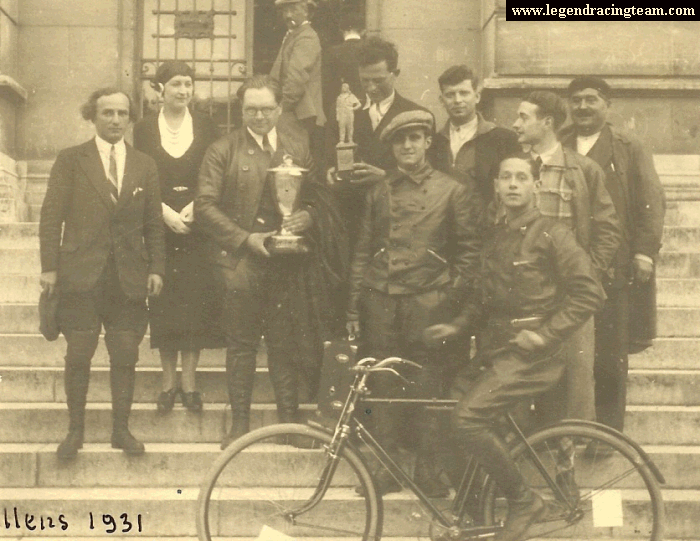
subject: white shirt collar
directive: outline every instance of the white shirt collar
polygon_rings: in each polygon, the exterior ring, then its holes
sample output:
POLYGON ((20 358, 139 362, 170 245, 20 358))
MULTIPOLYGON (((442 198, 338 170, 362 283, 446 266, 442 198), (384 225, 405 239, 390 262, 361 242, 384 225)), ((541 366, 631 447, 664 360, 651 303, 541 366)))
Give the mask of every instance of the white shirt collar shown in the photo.
POLYGON ((595 144, 600 137, 601 131, 600 131, 590 135, 586 136, 582 135, 577 135, 576 142, 577 148, 577 152, 585 156, 595 144))
MULTIPOLYGON (((386 98, 377 104, 379 111, 382 116, 386 114, 386 113, 393 103, 396 94, 394 89, 391 94, 386 98)), ((371 100, 368 95, 364 109, 368 109, 374 104, 371 100)))
POLYGON ((358 40, 362 39, 360 34, 354 31, 348 31, 344 36, 344 41, 353 40, 358 40))
MULTIPOLYGON (((101 154, 109 155, 111 151, 112 144, 103 139, 99 135, 95 134, 95 139, 98 150, 101 154)), ((114 143, 116 155, 125 155, 126 149, 124 138, 123 137, 116 143, 114 143)))
POLYGON ((546 151, 540 154, 532 153, 536 156, 539 156, 541 159, 543 164, 548 164, 552 159, 554 155, 558 152, 562 145, 558 142, 556 144, 546 151))
MULTIPOLYGON (((270 144, 275 151, 277 150, 277 144, 278 140, 276 127, 273 127, 267 134, 268 140, 270 144)), ((248 132, 254 139, 258 144, 261 149, 264 150, 263 141, 263 136, 256 133, 247 127, 248 132)))

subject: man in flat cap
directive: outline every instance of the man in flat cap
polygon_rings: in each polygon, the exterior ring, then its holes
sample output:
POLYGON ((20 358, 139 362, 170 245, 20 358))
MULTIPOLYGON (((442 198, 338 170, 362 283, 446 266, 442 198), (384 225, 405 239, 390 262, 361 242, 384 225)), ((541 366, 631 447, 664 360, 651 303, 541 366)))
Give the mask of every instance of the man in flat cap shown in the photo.
POLYGON ((568 88, 569 102, 573 123, 560 133, 562 144, 597 162, 605 173, 605 182, 620 220, 622 231, 622 241, 604 283, 608 299, 603 309, 595 318, 595 399, 597 420, 618 430, 623 430, 626 396, 626 381, 628 366, 628 353, 641 351, 650 345, 655 335, 655 299, 654 262, 660 250, 664 216, 664 193, 650 154, 635 137, 623 132, 608 122, 611 92, 608 83, 599 77, 586 76, 573 79, 568 88), (634 322, 630 320, 631 307, 634 307, 634 322))
POLYGON ((323 129, 326 119, 323 111, 321 65, 322 61, 320 40, 316 32, 312 27, 309 20, 309 5, 315 5, 311 0, 275 0, 275 4, 288 29, 270 73, 282 88, 282 111, 293 115, 308 133, 311 153, 318 166, 323 167, 324 142, 323 129))
MULTIPOLYGON (((399 356, 421 363, 424 368, 416 375, 417 393, 424 398, 443 397, 446 366, 443 345, 428 347, 422 338, 424 329, 432 325, 450 321, 469 292, 476 277, 481 243, 478 227, 479 208, 471 191, 451 177, 432 168, 425 155, 432 142, 434 123, 432 114, 423 110, 411 110, 398 114, 386 124, 380 136, 383 143, 390 145, 397 165, 368 190, 351 269, 350 298, 347 316, 349 332, 357 334, 361 329, 369 355, 379 358, 399 356)), ((414 480, 430 497, 443 497, 448 489, 439 481, 435 466, 435 453, 438 422, 426 412, 422 411, 417 417, 418 451, 414 480)), ((391 454, 399 447, 397 407, 386 407, 377 412, 376 436, 391 454)), ((375 478, 381 494, 402 489, 389 472, 380 467, 375 478)), ((396 380, 375 378, 375 388, 381 396, 392 395, 396 380)))

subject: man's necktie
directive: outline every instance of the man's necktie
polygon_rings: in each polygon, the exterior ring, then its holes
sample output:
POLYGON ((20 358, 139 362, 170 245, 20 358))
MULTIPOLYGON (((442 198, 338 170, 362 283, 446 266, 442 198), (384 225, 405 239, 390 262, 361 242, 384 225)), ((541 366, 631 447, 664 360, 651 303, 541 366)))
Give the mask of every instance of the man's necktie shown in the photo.
POLYGON ((263 148, 265 152, 267 152, 270 157, 272 157, 275 151, 269 141, 268 135, 266 133, 263 137, 263 148))
POLYGON ((118 177, 115 145, 111 145, 109 167, 110 192, 111 198, 114 204, 116 204, 118 200, 119 196, 118 183, 118 177))
POLYGON ((536 159, 535 158, 535 163, 536 169, 538 173, 538 177, 541 173, 542 167, 543 166, 543 162, 541 158, 542 157, 538 155, 536 159))

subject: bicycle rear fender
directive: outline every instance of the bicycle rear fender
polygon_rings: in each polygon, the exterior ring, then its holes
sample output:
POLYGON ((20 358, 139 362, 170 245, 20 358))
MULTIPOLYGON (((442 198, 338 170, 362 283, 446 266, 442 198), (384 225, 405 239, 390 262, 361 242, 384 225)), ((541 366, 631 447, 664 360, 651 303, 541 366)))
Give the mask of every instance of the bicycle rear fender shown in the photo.
POLYGON ((571 419, 565 419, 565 420, 547 425, 536 432, 555 426, 585 426, 597 429, 608 434, 616 437, 622 440, 635 450, 650 469, 659 483, 666 484, 665 478, 652 459, 641 446, 627 435, 616 430, 606 425, 591 421, 571 419))

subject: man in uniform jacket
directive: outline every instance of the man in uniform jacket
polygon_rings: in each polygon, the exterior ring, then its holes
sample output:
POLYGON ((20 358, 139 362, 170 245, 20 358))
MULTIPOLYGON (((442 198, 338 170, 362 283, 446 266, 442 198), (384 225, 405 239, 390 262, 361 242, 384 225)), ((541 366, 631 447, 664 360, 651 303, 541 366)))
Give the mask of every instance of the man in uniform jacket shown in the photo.
POLYGON ((574 79, 569 86, 569 100, 573 124, 561 131, 560 138, 563 144, 594 160, 605 171, 605 184, 615 206, 622 230, 622 241, 617 254, 611 265, 611 273, 604 282, 608 299, 595 321, 596 354, 595 365, 595 395, 597 420, 619 430, 623 429, 626 397, 626 382, 628 366, 628 353, 640 351, 649 346, 655 335, 656 308, 654 266, 661 244, 665 208, 663 188, 654 167, 652 156, 636 138, 617 129, 606 121, 610 103, 610 87, 602 78, 586 76, 574 79))
POLYGON ((499 164, 503 158, 520 150, 516 134, 512 131, 485 120, 476 109, 480 100, 479 83, 478 77, 466 65, 456 65, 447 69, 438 79, 441 93, 440 100, 450 118, 436 135, 430 153, 430 158, 434 167, 453 176, 463 183, 474 185, 486 207, 493 198, 493 179, 497 177, 499 164))
MULTIPOLYGON (((536 91, 529 94, 520 104, 517 119, 513 126, 522 145, 529 145, 532 158, 538 163, 541 186, 538 195, 538 208, 541 214, 561 221, 573 231, 580 246, 587 251, 601 280, 610 273, 610 266, 620 244, 621 232, 618 217, 605 184, 605 177, 601 168, 593 161, 560 144, 557 139, 557 133, 567 118, 566 103, 552 92, 536 91)), ((569 337, 560 353, 567 358, 565 376, 557 387, 545 395, 538 406, 545 420, 565 418, 595 419, 593 362, 594 358, 594 340, 593 317, 569 337)))
MULTIPOLYGON (((417 386, 423 398, 442 398, 447 381, 454 372, 443 347, 427 347, 421 338, 427 326, 447 321, 454 317, 477 275, 480 245, 480 209, 472 191, 449 176, 433 169, 426 157, 434 129, 434 119, 429 111, 415 110, 397 114, 382 132, 381 139, 392 147, 398 165, 368 190, 357 243, 351 266, 350 300, 347 315, 349 332, 357 334, 361 329, 369 355, 379 358, 400 356, 422 364, 423 368, 417 376, 417 386)), ((436 464, 438 421, 431 413, 421 411, 416 418, 418 449, 414 479, 429 497, 444 497, 448 490, 439 480, 436 464)), ((399 444, 397 409, 387 406, 377 411, 376 435, 389 452, 395 452, 399 444)), ((392 476, 381 467, 376 473, 378 490, 383 493, 401 490, 392 476)), ((372 384, 380 397, 392 392, 391 382, 378 377, 372 384)))
POLYGON ((109 355, 113 426, 111 444, 129 454, 142 454, 145 447, 128 431, 128 420, 133 397, 138 348, 147 328, 146 296, 160 293, 164 271, 164 233, 156 165, 152 159, 123 142, 124 132, 134 115, 130 97, 113 87, 95 91, 82 109, 83 118, 93 122, 97 136, 86 143, 61 151, 51 171, 39 226, 43 288, 50 295, 59 295, 58 322, 67 342, 65 361, 65 387, 69 416, 69 432, 56 451, 61 459, 74 458, 83 444, 85 409, 91 363, 103 325, 109 355))
POLYGON ((273 65, 270 74, 282 88, 282 110, 286 113, 292 114, 307 131, 312 154, 318 166, 323 164, 324 142, 323 130, 326 120, 323 109, 322 92, 322 52, 319 38, 309 21, 309 0, 274 0, 288 29, 273 65))
POLYGON ((222 327, 227 338, 226 377, 232 412, 232 427, 222 442, 222 449, 248 430, 257 349, 263 333, 267 344, 269 373, 273 385, 280 422, 298 422, 299 384, 304 381, 313 399, 319 382, 324 340, 333 333, 335 323, 342 329, 342 318, 338 319, 332 303, 337 297, 336 290, 346 279, 347 253, 345 232, 328 188, 318 180, 305 137, 278 126, 282 97, 280 88, 270 76, 253 76, 240 87, 238 96, 243 106, 244 126, 210 146, 202 163, 194 206, 197 223, 209 238, 208 253, 216 276, 225 290, 222 327), (283 220, 277 207, 273 176, 267 170, 291 161, 293 165, 307 170, 298 195, 298 208, 283 220), (312 251, 308 254, 269 254, 267 239, 283 227, 288 233, 305 237, 312 251))
MULTIPOLYGON (((400 73, 398 66, 398 53, 394 45, 377 37, 364 39, 359 50, 359 78, 364 91, 368 98, 364 108, 355 112, 354 123, 354 142, 358 145, 356 151, 358 160, 354 165, 353 178, 348 181, 335 181, 334 168, 329 171, 328 180, 334 183, 334 189, 338 197, 342 212, 345 219, 352 248, 356 242, 360 220, 363 214, 365 194, 372 185, 384 178, 386 172, 396 167, 396 162, 391 145, 379 136, 396 116, 407 111, 428 110, 402 96, 394 88, 395 82, 400 73)), ((336 144, 338 140, 337 134, 328 141, 336 144)), ((334 145, 329 151, 335 153, 334 145)))

